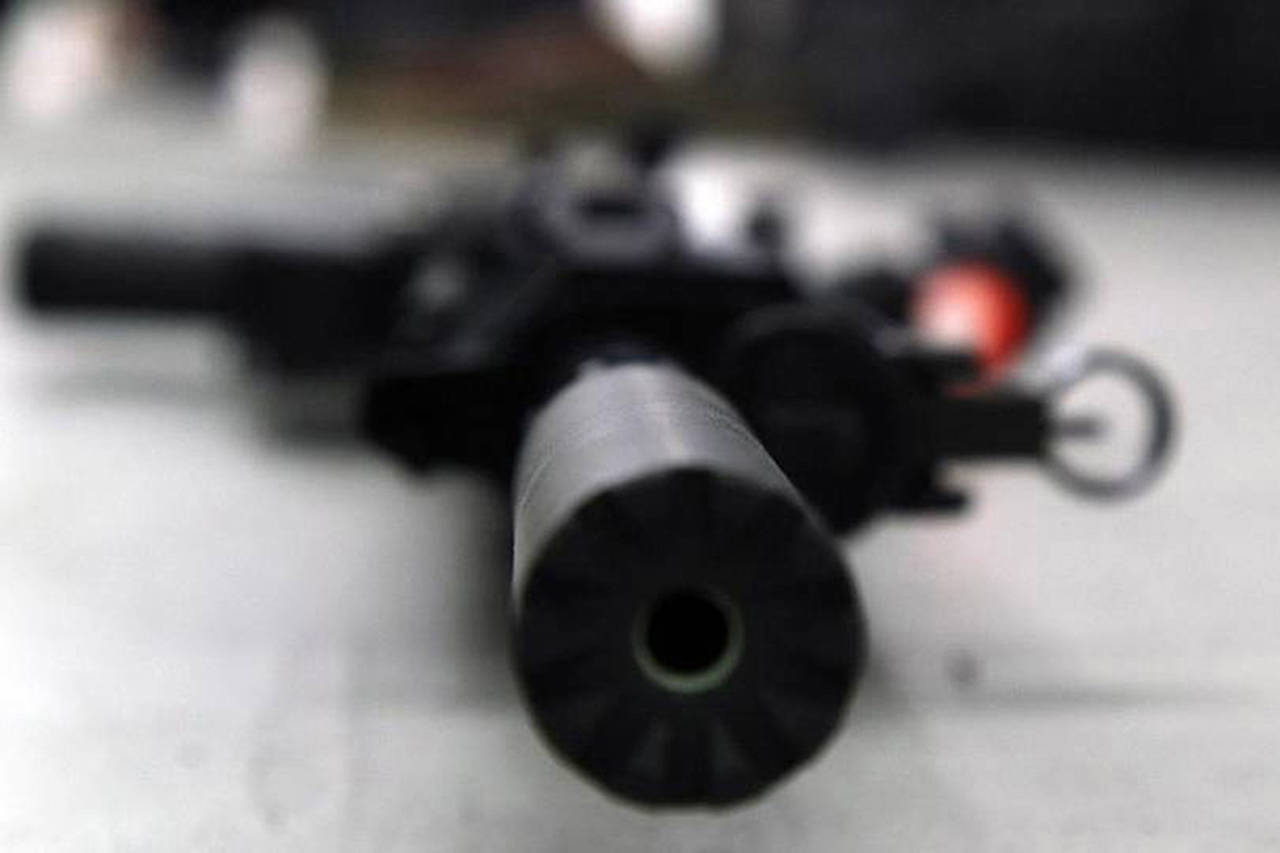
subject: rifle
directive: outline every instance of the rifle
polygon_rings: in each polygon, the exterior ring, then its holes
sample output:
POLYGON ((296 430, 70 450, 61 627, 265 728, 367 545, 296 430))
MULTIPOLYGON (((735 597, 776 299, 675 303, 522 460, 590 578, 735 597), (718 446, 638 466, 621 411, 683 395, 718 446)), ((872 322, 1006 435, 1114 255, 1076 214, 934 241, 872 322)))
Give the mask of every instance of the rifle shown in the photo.
POLYGON ((413 471, 461 465, 494 478, 509 490, 514 541, 511 575, 511 659, 534 724, 557 754, 603 788, 640 805, 730 805, 759 795, 816 754, 837 728, 865 665, 866 618, 837 540, 881 513, 957 512, 967 497, 944 482, 952 464, 978 460, 1042 464, 1061 484, 1092 498, 1124 497, 1150 486, 1169 455, 1175 424, 1170 396, 1155 372, 1136 358, 1111 350, 1092 350, 1046 384, 1018 383, 1006 372, 1068 290, 1061 270, 1028 227, 1012 220, 947 226, 939 251, 907 271, 862 271, 828 292, 815 293, 780 259, 780 218, 762 211, 737 255, 710 255, 689 245, 677 207, 655 177, 669 146, 643 139, 626 151, 537 151, 520 183, 500 193, 464 194, 424 221, 351 245, 285 245, 271 237, 191 246, 149 235, 95 233, 63 224, 41 225, 25 239, 20 278, 26 303, 40 313, 117 312, 217 317, 244 338, 254 361, 287 380, 339 374, 358 384, 361 435, 413 471), (1131 381, 1148 406, 1150 436, 1133 470, 1117 478, 1084 473, 1059 452, 1064 443, 1099 436, 1103 422, 1061 415, 1057 402, 1069 389, 1103 372, 1131 381), (945 349, 926 341, 929 312, 911 308, 979 293, 978 337, 945 349))

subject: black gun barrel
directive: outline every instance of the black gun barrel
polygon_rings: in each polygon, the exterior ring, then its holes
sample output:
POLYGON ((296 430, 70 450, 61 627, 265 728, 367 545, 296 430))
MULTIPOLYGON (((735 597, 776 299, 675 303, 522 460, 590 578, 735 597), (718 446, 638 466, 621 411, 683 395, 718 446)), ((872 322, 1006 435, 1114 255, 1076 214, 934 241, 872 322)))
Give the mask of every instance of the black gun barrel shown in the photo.
POLYGON ((21 248, 18 274, 24 303, 37 311, 64 313, 85 312, 124 312, 133 314, 204 315, 219 311, 235 259, 234 252, 216 243, 162 233, 150 235, 141 230, 72 224, 42 224, 30 229, 21 248))
POLYGON ((816 753, 837 726, 864 660, 865 636, 861 607, 836 544, 732 407, 713 390, 670 365, 638 363, 588 368, 535 415, 520 451, 514 489, 515 556, 514 561, 515 658, 518 677, 536 724, 558 752, 614 794, 652 805, 724 805, 757 795, 816 753))

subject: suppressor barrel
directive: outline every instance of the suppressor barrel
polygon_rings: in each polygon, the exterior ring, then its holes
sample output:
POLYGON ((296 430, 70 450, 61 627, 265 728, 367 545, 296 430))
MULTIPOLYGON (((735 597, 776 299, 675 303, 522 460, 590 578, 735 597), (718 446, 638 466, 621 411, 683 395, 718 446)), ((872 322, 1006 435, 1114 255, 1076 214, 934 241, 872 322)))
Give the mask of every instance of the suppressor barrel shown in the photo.
POLYGON ((634 364, 589 369, 545 405, 532 421, 520 452, 514 490, 515 555, 513 579, 516 671, 537 727, 561 755, 614 794, 652 805, 725 805, 756 795, 813 755, 838 725, 865 653, 862 608, 836 544, 731 406, 714 391, 670 365, 634 364))

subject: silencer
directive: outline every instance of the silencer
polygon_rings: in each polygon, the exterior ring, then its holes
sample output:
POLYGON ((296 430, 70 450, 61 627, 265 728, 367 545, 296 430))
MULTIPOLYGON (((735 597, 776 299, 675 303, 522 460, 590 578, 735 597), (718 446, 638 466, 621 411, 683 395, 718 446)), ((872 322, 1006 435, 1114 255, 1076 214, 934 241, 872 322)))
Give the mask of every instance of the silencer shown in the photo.
POLYGON ((518 678, 537 727, 560 755, 612 793, 650 805, 723 805, 757 795, 815 754, 836 728, 863 664, 865 640, 862 610, 837 545, 729 403, 708 387, 668 364, 631 364, 587 369, 535 414, 520 451, 513 493, 515 536, 513 588, 515 658, 518 678))

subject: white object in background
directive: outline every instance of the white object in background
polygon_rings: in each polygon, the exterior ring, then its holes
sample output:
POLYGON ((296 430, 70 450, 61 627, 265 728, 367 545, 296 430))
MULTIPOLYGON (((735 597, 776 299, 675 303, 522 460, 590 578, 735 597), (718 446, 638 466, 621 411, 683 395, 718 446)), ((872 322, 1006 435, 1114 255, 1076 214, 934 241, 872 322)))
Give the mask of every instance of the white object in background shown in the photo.
POLYGON ((88 0, 69 0, 65 2, 25 2, 14 8, 7 20, 0 56, 0 78, 3 82, 3 106, 8 115, 28 123, 48 124, 68 119, 100 99, 117 85, 124 65, 114 43, 124 9, 120 3, 88 0))
POLYGON ((329 88, 329 70, 316 39, 309 29, 295 18, 279 15, 268 15, 256 19, 241 32, 223 79, 222 94, 223 112, 237 141, 251 151, 274 154, 300 150, 311 140, 324 116, 329 88))
POLYGON ((606 33, 624 46, 633 59, 652 72, 671 75, 691 74, 703 69, 713 56, 719 27, 719 5, 717 0, 592 0, 589 8, 595 20, 606 33))

